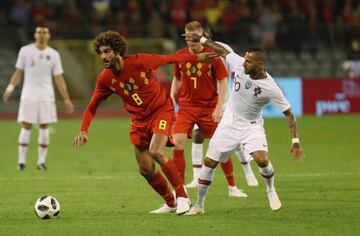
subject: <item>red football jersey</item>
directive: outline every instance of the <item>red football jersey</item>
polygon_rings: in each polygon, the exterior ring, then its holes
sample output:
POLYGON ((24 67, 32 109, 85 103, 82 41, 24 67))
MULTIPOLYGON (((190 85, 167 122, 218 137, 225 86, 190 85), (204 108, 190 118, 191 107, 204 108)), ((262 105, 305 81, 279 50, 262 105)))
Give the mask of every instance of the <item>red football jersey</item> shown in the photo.
MULTIPOLYGON (((174 75, 182 80, 181 85, 181 93, 179 99, 179 103, 180 105, 184 104, 185 105, 207 107, 215 107, 217 103, 218 96, 217 89, 217 80, 227 79, 228 75, 226 69, 221 59, 218 56, 214 61, 210 62, 192 62, 176 63, 174 66, 174 75)), ((188 48, 184 48, 177 51, 176 55, 192 55, 188 48)), ((204 47, 203 52, 213 52, 211 49, 204 47)))
POLYGON ((135 54, 137 55, 125 56, 123 57, 124 63, 124 67, 120 74, 121 75, 115 75, 111 69, 104 69, 100 74, 96 86, 89 103, 83 115, 81 131, 87 131, 98 106, 102 101, 107 99, 110 95, 115 94, 123 98, 125 109, 131 114, 131 118, 133 122, 137 120, 145 120, 157 111, 172 106, 171 100, 160 82, 154 76, 152 71, 165 64, 169 64, 177 62, 196 61, 198 56, 194 55, 178 55, 174 54, 170 55, 142 54, 135 54))

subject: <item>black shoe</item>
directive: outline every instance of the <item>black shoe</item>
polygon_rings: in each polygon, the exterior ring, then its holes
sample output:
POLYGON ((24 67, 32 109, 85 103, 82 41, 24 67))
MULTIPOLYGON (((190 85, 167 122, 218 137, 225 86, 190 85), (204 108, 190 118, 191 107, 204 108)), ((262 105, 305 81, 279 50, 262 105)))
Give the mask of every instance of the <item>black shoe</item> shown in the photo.
POLYGON ((37 165, 37 170, 47 170, 47 168, 45 164, 43 163, 37 165))
POLYGON ((17 168, 19 171, 23 171, 25 169, 26 165, 23 163, 19 163, 17 168))

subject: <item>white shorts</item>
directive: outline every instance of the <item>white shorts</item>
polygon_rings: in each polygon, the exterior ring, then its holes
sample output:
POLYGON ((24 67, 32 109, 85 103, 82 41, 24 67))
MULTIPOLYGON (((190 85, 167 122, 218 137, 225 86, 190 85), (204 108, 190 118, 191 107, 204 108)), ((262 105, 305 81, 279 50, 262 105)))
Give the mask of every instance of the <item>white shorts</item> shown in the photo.
POLYGON ((235 149, 239 148, 242 143, 245 152, 251 153, 255 151, 264 151, 268 152, 268 146, 265 131, 263 125, 263 120, 259 120, 255 122, 242 123, 239 127, 239 124, 235 124, 229 115, 225 115, 222 119, 210 141, 206 156, 216 161, 222 162, 226 162, 228 158, 235 149))
POLYGON ((54 101, 37 101, 25 100, 21 100, 20 102, 17 121, 20 123, 24 122, 32 124, 46 124, 53 123, 57 122, 57 117, 56 106, 54 101))

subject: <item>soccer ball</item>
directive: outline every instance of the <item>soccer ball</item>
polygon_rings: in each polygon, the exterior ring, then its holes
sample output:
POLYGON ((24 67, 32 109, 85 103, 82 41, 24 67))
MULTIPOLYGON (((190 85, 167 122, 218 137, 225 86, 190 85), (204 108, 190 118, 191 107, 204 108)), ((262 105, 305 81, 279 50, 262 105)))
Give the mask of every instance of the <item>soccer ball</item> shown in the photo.
POLYGON ((36 202, 34 208, 35 206, 35 214, 41 219, 49 219, 58 217, 58 216, 60 212, 60 205, 58 201, 53 197, 49 195, 47 195, 40 197, 36 202))

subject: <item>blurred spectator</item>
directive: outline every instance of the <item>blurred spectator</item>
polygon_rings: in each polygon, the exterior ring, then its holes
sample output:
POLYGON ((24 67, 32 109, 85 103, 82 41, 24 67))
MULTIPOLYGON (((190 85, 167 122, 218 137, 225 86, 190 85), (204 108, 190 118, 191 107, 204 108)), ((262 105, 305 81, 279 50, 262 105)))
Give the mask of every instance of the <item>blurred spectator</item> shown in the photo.
POLYGON ((360 78, 360 39, 358 38, 354 38, 352 41, 351 45, 351 49, 348 54, 346 58, 346 61, 344 62, 343 67, 346 72, 348 77, 351 78, 360 78))
POLYGON ((263 7, 262 9, 262 13, 260 16, 259 21, 258 23, 260 28, 261 34, 261 45, 267 52, 275 46, 275 39, 278 27, 279 17, 278 13, 276 12, 275 11, 276 7, 272 8, 267 7, 263 7))
POLYGON ((9 33, 19 39, 22 45, 26 39, 23 28, 31 32, 34 25, 45 25, 56 31, 57 37, 90 37, 98 31, 106 29, 114 29, 129 37, 167 37, 173 39, 176 44, 185 43, 179 40, 178 35, 182 33, 184 25, 190 20, 195 20, 210 25, 213 30, 214 38, 227 42, 235 46, 245 48, 254 43, 260 43, 267 48, 282 48, 294 51, 297 55, 301 54, 303 48, 308 49, 315 56, 320 44, 330 48, 340 44, 347 45, 352 37, 360 36, 360 0, 244 0, 93 0, 2 0, 0 4, 0 25, 16 29, 9 33))

